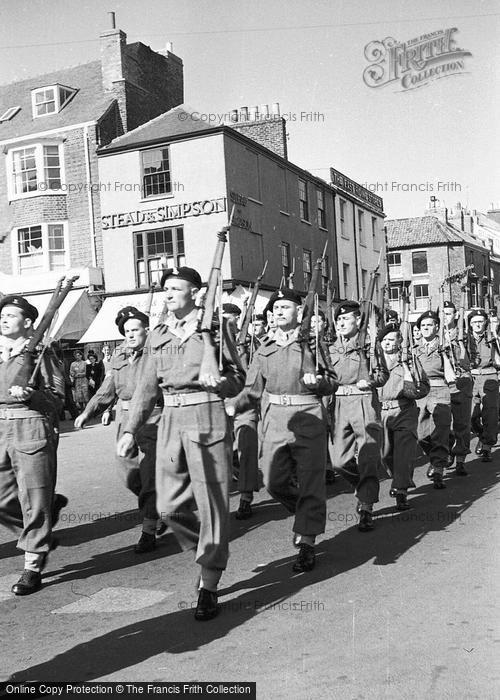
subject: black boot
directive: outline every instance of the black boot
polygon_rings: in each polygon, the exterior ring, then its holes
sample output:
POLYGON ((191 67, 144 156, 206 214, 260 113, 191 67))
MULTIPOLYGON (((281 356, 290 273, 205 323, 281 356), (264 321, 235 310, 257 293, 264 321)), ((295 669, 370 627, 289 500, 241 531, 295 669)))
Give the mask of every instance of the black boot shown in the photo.
POLYGON ((299 543, 299 552, 296 560, 293 565, 292 570, 299 573, 311 571, 315 565, 315 553, 314 548, 312 545, 305 543, 299 543))
POLYGON ((407 498, 407 494, 405 493, 396 493, 395 498, 396 496, 396 510, 400 511, 404 511, 410 509, 411 509, 411 505, 408 503, 407 498))
POLYGON ((240 520, 244 520, 248 519, 253 516, 251 504, 248 500, 240 499, 239 507, 235 515, 236 519, 240 520))
POLYGON ((155 550, 156 546, 156 536, 153 534, 149 534, 145 532, 142 532, 141 536, 134 548, 135 553, 142 554, 151 552, 155 550))
POLYGON ((468 473, 465 468, 464 463, 463 461, 457 461, 455 468, 455 474, 458 476, 466 476, 469 474, 468 473))
POLYGON ((358 525, 358 530, 361 532, 366 532, 374 530, 374 525, 372 513, 366 510, 359 510, 360 519, 358 525))
POLYGON ((440 489, 445 489, 446 487, 444 483, 443 478, 441 474, 437 472, 436 472, 432 474, 431 479, 432 479, 434 488, 439 490, 440 489))
POLYGON ((219 609, 217 602, 217 593, 201 587, 199 594, 194 616, 197 621, 207 621, 213 619, 218 615, 219 609))
POLYGON ((27 569, 24 570, 19 580, 12 586, 11 590, 15 595, 22 596, 31 594, 37 591, 42 587, 41 580, 41 573, 27 569))

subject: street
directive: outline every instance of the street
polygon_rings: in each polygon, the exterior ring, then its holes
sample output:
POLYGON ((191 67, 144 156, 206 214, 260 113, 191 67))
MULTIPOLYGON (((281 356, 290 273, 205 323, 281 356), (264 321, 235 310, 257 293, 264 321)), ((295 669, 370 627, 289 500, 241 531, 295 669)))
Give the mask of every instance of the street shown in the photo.
MULTIPOLYGON (((257 698, 498 698, 499 617, 498 492, 499 449, 490 464, 481 463, 474 453, 467 458, 468 477, 449 476, 446 490, 434 490, 425 475, 426 465, 416 468, 416 488, 409 493, 413 510, 396 514, 387 479, 381 483, 381 498, 376 507, 376 529, 368 534, 356 529, 355 500, 347 483, 339 479, 329 488, 327 530, 317 543, 317 564, 313 572, 295 576, 290 569, 296 554, 292 546, 291 517, 261 489, 252 520, 232 520, 231 557, 221 583, 221 615, 209 623, 194 622, 196 566, 191 552, 182 553, 169 530, 160 538, 154 554, 137 556, 132 549, 141 532, 134 497, 120 482, 114 464, 114 426, 106 428, 97 423, 76 433, 66 421, 60 440, 58 490, 70 498, 56 531, 61 544, 50 556, 41 592, 19 599, 9 592, 22 570, 22 557, 10 532, 0 531, 1 680, 136 681, 257 681, 257 698)), ((237 508, 238 494, 231 495, 232 512, 237 508)))

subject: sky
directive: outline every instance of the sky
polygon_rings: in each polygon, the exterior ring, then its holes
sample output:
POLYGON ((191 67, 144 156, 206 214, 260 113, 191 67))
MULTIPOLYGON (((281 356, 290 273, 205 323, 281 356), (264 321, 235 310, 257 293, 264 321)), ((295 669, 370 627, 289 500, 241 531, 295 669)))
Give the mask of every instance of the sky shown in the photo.
POLYGON ((388 219, 423 215, 431 196, 437 196, 443 206, 454 208, 457 202, 479 211, 500 207, 499 125, 500 5, 497 0, 403 0, 399 2, 384 0, 249 0, 142 0, 0 0, 0 85, 99 58, 99 33, 109 28, 108 10, 116 12, 117 26, 126 32, 128 42, 139 41, 161 51, 169 40, 184 63, 185 102, 201 113, 218 115, 243 106, 279 103, 287 122, 289 160, 328 181, 331 166, 382 196, 388 219), (365 54, 365 46, 387 39, 409 44, 423 35, 454 28, 453 44, 471 55, 461 56, 462 67, 439 74, 438 78, 412 89, 403 89, 401 78, 372 88, 363 79, 365 70, 373 68, 365 54))

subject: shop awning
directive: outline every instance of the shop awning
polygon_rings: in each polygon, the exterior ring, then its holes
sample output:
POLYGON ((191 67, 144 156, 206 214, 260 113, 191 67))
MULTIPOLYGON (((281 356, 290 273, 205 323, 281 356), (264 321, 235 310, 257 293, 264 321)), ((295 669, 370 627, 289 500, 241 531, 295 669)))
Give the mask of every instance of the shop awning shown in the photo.
MULTIPOLYGON (((79 343, 93 343, 118 340, 123 340, 123 336, 121 336, 115 323, 115 319, 119 310, 127 306, 133 306, 143 312, 147 312, 150 300, 149 295, 146 291, 145 293, 141 294, 119 295, 106 298, 100 310, 90 326, 80 339, 79 343)), ((161 291, 154 293, 149 313, 151 322, 149 327, 154 328, 163 309, 165 296, 165 292, 161 291)))
MULTIPOLYGON (((52 329, 51 335, 54 340, 65 339, 69 339, 78 340, 89 326, 97 314, 91 304, 86 289, 73 289, 67 295, 58 311, 58 314, 52 329)), ((38 309, 39 313, 38 321, 40 320, 48 305, 52 295, 51 293, 36 295, 25 295, 25 298, 38 309)))
MULTIPOLYGON (((123 340, 115 323, 115 319, 119 310, 127 306, 133 306, 147 314, 150 301, 150 296, 148 291, 140 294, 120 295, 107 297, 97 315, 88 329, 80 339, 80 343, 85 344, 123 340)), ((150 319, 150 328, 154 328, 157 324, 165 303, 165 292, 159 291, 154 293, 149 313, 150 319)), ((232 294, 223 293, 223 302, 232 302, 242 307, 242 295, 246 292, 242 287, 237 287, 232 294)), ((256 312, 260 314, 268 301, 265 293, 259 294, 256 303, 256 312)))

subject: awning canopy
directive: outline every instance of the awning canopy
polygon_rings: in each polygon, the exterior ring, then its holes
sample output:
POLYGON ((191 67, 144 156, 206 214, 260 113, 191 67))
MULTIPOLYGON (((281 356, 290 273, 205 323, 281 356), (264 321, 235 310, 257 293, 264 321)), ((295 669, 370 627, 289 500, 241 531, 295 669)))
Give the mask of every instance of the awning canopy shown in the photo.
MULTIPOLYGON (((133 306, 139 310, 147 313, 151 295, 147 292, 139 294, 119 295, 106 298, 100 310, 88 329, 80 339, 79 343, 95 343, 119 340, 123 340, 123 336, 119 332, 115 323, 115 319, 119 310, 127 306, 133 306)), ((149 313, 150 319, 150 328, 154 328, 157 324, 164 307, 166 294, 164 291, 156 291, 153 295, 149 313)), ((237 287, 231 295, 223 293, 223 302, 233 302, 242 307, 242 296, 245 291, 242 287, 237 287)), ((260 313, 269 300, 264 294, 259 293, 256 303, 256 312, 260 313)))
MULTIPOLYGON (((150 299, 149 293, 140 294, 120 295, 106 298, 100 310, 90 326, 80 339, 79 343, 93 343, 118 340, 123 340, 123 336, 119 332, 115 323, 115 319, 119 310, 127 306, 133 306, 143 312, 147 312, 150 299)), ((159 291, 153 294, 150 312, 150 327, 153 328, 157 325, 158 319, 163 309, 165 298, 165 292, 159 291)))
MULTIPOLYGON (((96 313, 90 302, 86 289, 72 289, 67 295, 58 311, 57 317, 51 331, 51 336, 54 340, 65 339, 69 339, 78 340, 95 317, 96 313)), ((25 295, 25 298, 38 309, 39 313, 38 322, 42 317, 52 296, 51 293, 36 295, 25 295)))

